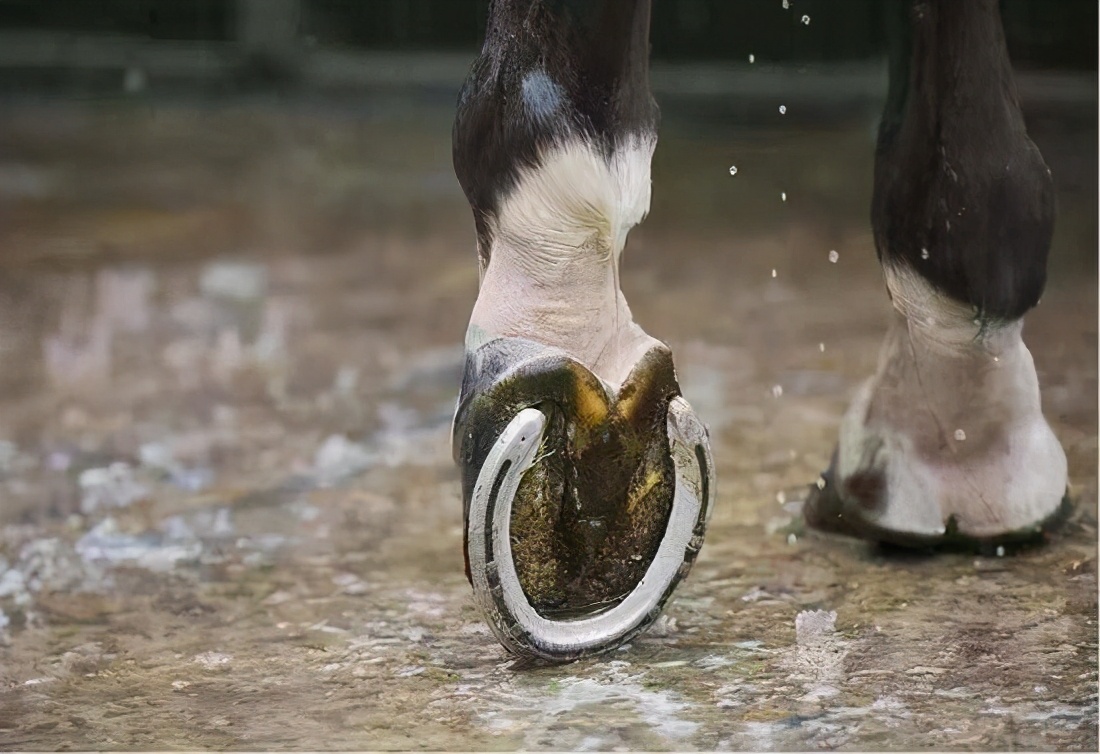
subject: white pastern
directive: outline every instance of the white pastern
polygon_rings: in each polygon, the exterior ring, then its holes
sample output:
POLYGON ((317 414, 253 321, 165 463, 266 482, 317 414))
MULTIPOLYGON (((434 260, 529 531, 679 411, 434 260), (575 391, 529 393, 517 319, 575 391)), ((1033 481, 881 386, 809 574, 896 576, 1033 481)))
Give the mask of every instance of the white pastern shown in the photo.
POLYGON ((651 194, 650 165, 656 139, 630 138, 617 148, 608 160, 592 145, 577 141, 568 142, 543 156, 538 167, 523 170, 514 188, 503 202, 494 227, 493 259, 499 251, 506 255, 513 255, 535 280, 545 281, 554 278, 554 265, 579 261, 575 257, 592 249, 616 256, 621 252, 629 229, 640 222, 648 212, 651 194))
POLYGON ((608 159, 593 146, 576 140, 558 146, 542 157, 538 166, 522 171, 514 188, 509 192, 491 226, 492 246, 467 336, 468 349, 496 336, 523 337, 564 349, 613 386, 621 384, 638 358, 657 342, 636 326, 619 286, 618 264, 628 233, 648 212, 651 194, 650 164, 656 138, 635 137, 624 140, 608 159))
POLYGON ((972 536, 993 536, 1033 526, 1056 512, 1066 489, 1067 465, 1064 452, 1042 414, 1038 382, 1033 359, 1022 339, 1022 321, 982 329, 970 308, 942 296, 918 275, 902 267, 884 270, 896 313, 881 351, 877 373, 861 387, 842 422, 837 467, 840 489, 854 473, 868 471, 884 475, 888 501, 884 509, 867 513, 869 519, 886 529, 928 536, 943 535, 949 517, 954 516, 962 533, 972 536))

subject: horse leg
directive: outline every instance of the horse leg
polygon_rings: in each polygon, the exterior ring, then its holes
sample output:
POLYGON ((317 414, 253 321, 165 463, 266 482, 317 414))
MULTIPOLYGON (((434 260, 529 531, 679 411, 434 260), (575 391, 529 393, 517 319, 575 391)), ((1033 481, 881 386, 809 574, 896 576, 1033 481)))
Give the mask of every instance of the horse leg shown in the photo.
POLYGON ((1047 257, 1054 224, 1054 194, 1051 173, 1025 131, 996 0, 905 0, 899 3, 891 49, 889 93, 877 140, 872 216, 876 247, 895 312, 874 375, 861 388, 845 416, 831 466, 806 505, 806 520, 819 527, 901 544, 934 544, 952 540, 987 544, 1034 536, 1065 510, 1067 464, 1064 452, 1042 414, 1035 366, 1021 336, 1023 315, 1039 301, 1045 282, 1047 257))
POLYGON ((462 477, 466 523, 467 574, 498 638, 512 651, 554 659, 569 659, 620 644, 653 620, 698 550, 713 485, 704 430, 680 396, 670 350, 636 325, 619 285, 619 263, 629 230, 647 214, 650 198, 650 159, 656 143, 658 111, 648 89, 649 0, 497 0, 492 4, 484 46, 461 92, 453 134, 455 171, 474 212, 481 280, 466 337, 466 367, 454 424, 454 452, 462 477))

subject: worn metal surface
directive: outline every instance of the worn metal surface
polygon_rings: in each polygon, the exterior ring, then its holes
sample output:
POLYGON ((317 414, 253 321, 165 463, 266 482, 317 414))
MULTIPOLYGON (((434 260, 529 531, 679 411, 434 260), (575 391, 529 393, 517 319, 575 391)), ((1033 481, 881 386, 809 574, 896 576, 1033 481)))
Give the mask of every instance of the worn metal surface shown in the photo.
POLYGON ((1003 556, 901 554, 802 532, 797 502, 829 460, 839 419, 858 383, 871 371, 890 313, 870 241, 867 214, 873 122, 858 115, 818 130, 780 131, 773 108, 739 115, 761 128, 667 111, 656 159, 653 215, 633 236, 624 261, 623 285, 639 323, 672 346, 683 393, 711 427, 719 496, 704 550, 657 627, 610 655, 555 668, 516 668, 478 617, 463 573, 461 492, 449 449, 449 423, 462 367, 461 334, 477 285, 469 218, 449 168, 449 104, 370 101, 353 112, 316 104, 5 105, 0 125, 0 748, 900 748, 1097 748, 1096 503, 1097 407, 1095 107, 1078 121, 1059 113, 1035 114, 1031 127, 1059 182, 1060 217, 1048 291, 1024 330, 1038 366, 1046 413, 1066 449, 1077 508, 1066 528, 1044 546, 1003 556))

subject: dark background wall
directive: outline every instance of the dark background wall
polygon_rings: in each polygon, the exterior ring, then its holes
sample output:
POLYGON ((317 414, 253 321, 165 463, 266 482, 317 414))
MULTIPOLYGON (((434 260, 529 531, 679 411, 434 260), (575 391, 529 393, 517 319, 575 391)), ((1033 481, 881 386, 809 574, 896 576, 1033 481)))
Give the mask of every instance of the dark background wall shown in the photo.
MULTIPOLYGON (((240 40, 248 13, 291 14, 297 39, 304 45, 365 50, 463 50, 476 48, 487 12, 488 0, 145 0, 0 0, 0 32, 111 34, 156 40, 227 41, 240 40)), ((752 51, 761 61, 847 61, 877 57, 883 53, 882 17, 885 0, 792 0, 790 10, 782 10, 781 0, 655 0, 653 22, 654 59, 675 61, 742 59, 752 51), (803 14, 812 19, 808 27, 800 23, 803 14)), ((1097 0, 1002 0, 1003 15, 1014 61, 1022 67, 1095 69, 1097 60, 1097 0)))

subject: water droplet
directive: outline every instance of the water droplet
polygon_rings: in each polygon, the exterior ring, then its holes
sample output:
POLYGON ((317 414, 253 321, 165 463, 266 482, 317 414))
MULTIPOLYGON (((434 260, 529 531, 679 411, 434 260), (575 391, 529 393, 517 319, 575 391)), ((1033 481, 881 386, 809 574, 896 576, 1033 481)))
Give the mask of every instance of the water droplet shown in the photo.
POLYGON ((789 0, 782 0, 782 5, 783 9, 789 9, 789 0))
POLYGON ((815 483, 817 488, 823 491, 826 486, 826 481, 823 476, 819 476, 815 483))
POLYGON ((751 52, 748 56, 748 60, 751 65, 755 62, 755 57, 751 52))
POLYGON ((823 342, 819 343, 819 351, 823 353, 825 350, 825 345, 823 342))
POLYGON ((777 502, 781 505, 785 503, 786 499, 785 492, 781 490, 781 491, 777 492, 775 497, 777 502))
POLYGON ((781 397, 783 393, 783 389, 781 385, 777 384, 771 388, 771 392, 772 396, 776 398, 781 397))
POLYGON ((964 430, 960 428, 961 429, 956 429, 954 433, 954 437, 956 441, 966 441, 966 434, 964 430))
POLYGON ((786 192, 781 192, 781 200, 784 202, 788 201, 787 200, 787 196, 786 192))
POLYGON ((793 532, 788 534, 787 541, 787 545, 792 546, 797 543, 797 536, 793 532))
POLYGON ((995 356, 993 358, 994 362, 999 362, 999 357, 995 356))
POLYGON ((733 176, 737 174, 738 170, 736 166, 730 166, 729 171, 730 175, 733 176))
POLYGON ((998 546, 996 549, 996 553, 997 557, 1004 557, 1005 553, 1005 548, 1002 546, 998 546))
POLYGON ((929 253, 927 249, 922 247, 921 252, 921 258, 926 261, 929 257, 929 253))
POLYGON ((784 105, 780 105, 778 109, 780 114, 785 114, 786 112, 786 106, 784 105))
POLYGON ((837 263, 839 256, 838 252, 834 250, 830 250, 829 255, 828 253, 828 258, 831 263, 837 263))
POLYGON ((803 15, 801 19, 802 23, 805 25, 809 25, 811 20, 809 16, 807 15, 803 15))
POLYGON ((772 278, 776 278, 777 276, 777 270, 773 268, 771 272, 771 276, 772 278))

